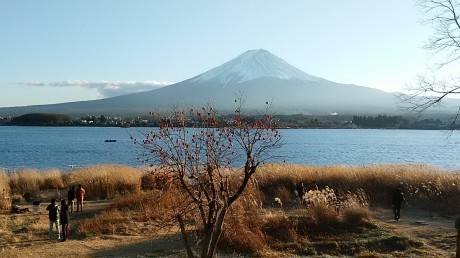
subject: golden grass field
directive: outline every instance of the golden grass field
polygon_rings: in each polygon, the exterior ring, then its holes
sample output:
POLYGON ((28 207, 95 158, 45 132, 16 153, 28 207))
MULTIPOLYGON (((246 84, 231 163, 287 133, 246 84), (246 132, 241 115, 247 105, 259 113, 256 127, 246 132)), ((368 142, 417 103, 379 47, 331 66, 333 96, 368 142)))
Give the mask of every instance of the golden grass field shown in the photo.
MULTIPOLYGON (((239 255, 269 257, 315 256, 320 257, 327 255, 338 257, 346 255, 361 257, 454 257, 456 231, 452 225, 460 210, 460 174, 443 171, 428 166, 414 165, 327 166, 318 167, 280 164, 269 164, 260 168, 240 199, 235 203, 227 217, 219 248, 220 255, 235 256, 239 255), (396 187, 402 187, 409 205, 403 208, 400 222, 392 221, 391 194, 396 187), (309 197, 315 205, 304 205, 294 193, 295 186, 301 181, 308 185, 314 180, 321 190, 309 192, 309 197), (341 205, 336 207, 335 200, 329 198, 336 192, 340 193, 341 205)), ((0 217, 0 257, 24 257, 69 256, 77 254, 77 249, 83 256, 121 256, 125 257, 148 256, 185 256, 175 224, 165 224, 171 208, 177 204, 177 189, 161 189, 161 181, 156 181, 144 169, 117 165, 99 165, 79 169, 69 172, 54 170, 41 171, 30 169, 12 172, 0 171, 0 186, 3 196, 0 207, 3 211, 0 217), (67 187, 81 183, 86 190, 88 202, 83 213, 71 213, 71 239, 64 243, 49 240, 47 233, 47 213, 43 210, 51 198, 65 198, 67 187), (42 200, 42 205, 40 213, 13 214, 9 212, 11 201, 17 202, 23 207, 31 207, 31 200, 42 200)))

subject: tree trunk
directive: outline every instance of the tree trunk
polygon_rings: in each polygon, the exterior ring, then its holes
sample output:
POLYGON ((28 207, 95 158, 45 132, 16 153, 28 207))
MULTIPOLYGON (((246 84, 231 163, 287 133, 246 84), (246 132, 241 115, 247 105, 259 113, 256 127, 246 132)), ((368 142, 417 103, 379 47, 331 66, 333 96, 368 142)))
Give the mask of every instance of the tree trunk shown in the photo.
POLYGON ((208 258, 212 258, 215 252, 216 252, 217 246, 218 241, 222 232, 223 224, 228 207, 226 206, 224 207, 223 207, 219 215, 214 227, 214 231, 212 235, 211 243, 210 243, 208 252, 207 257, 208 258))
POLYGON ((213 223, 209 223, 204 226, 204 238, 202 244, 201 257, 203 258, 207 257, 207 255, 209 251, 211 241, 213 232, 214 232, 214 225, 213 223))
POLYGON ((179 223, 185 247, 187 253, 187 257, 189 258, 193 258, 194 256, 190 245, 188 239, 186 232, 185 225, 181 216, 182 215, 177 215, 177 219, 179 223))

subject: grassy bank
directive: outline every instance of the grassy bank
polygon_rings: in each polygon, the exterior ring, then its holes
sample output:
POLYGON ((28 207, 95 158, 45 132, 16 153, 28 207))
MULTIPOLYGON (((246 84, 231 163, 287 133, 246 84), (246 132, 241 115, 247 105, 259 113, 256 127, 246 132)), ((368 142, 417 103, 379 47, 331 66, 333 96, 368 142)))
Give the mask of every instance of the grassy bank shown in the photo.
POLYGON ((269 196, 277 196, 289 203, 293 198, 293 190, 298 182, 303 182, 307 185, 314 182, 321 188, 328 186, 340 193, 357 192, 361 188, 369 198, 370 206, 376 206, 391 207, 391 200, 393 191, 397 187, 402 189, 410 205, 424 209, 449 213, 458 213, 460 209, 460 203, 458 199, 460 192, 460 174, 443 171, 430 166, 420 165, 383 165, 361 166, 324 166, 320 167, 291 165, 275 165, 264 166, 255 176, 262 192, 269 196))
MULTIPOLYGON (((362 255, 366 257, 375 257, 395 252, 401 255, 431 256, 440 252, 427 241, 402 235, 400 230, 392 232, 382 227, 372 218, 373 209, 391 207, 391 196, 396 187, 403 188, 411 210, 420 209, 452 216, 459 213, 460 175, 436 169, 428 166, 408 165, 341 166, 326 166, 320 167, 277 164, 270 164, 260 168, 240 199, 233 206, 226 221, 220 247, 221 251, 262 256, 277 256, 281 253, 300 255, 362 255), (308 186, 316 182, 320 190, 313 190, 308 194, 310 205, 303 203, 295 194, 294 190, 298 182, 303 182, 308 186)), ((83 220, 77 225, 79 234, 86 239, 105 235, 150 236, 171 226, 172 232, 176 232, 174 212, 183 200, 177 187, 164 188, 165 178, 149 174, 142 169, 116 165, 102 165, 78 169, 70 173, 54 170, 39 171, 30 169, 8 173, 0 170, 0 184, 6 194, 23 203, 39 198, 64 197, 68 186, 81 184, 86 188, 88 200, 113 199, 110 206, 96 217, 83 220)), ((453 235, 442 235, 443 241, 453 241, 453 235)), ((190 230, 195 227, 194 218, 188 218, 190 230)), ((431 240, 442 236, 430 235, 431 240)))
MULTIPOLYGON (((232 208, 226 221, 220 247, 221 251, 259 256, 277 256, 281 253, 295 255, 362 255, 366 257, 379 257, 384 254, 397 253, 401 255, 431 256, 439 254, 436 248, 419 239, 401 235, 401 231, 389 231, 376 224, 372 217, 372 210, 377 207, 390 208, 393 189, 399 187, 405 191, 411 210, 424 209, 444 214, 455 214, 459 208, 458 197, 460 193, 460 175, 437 170, 429 166, 390 165, 354 167, 342 166, 314 167, 275 164, 263 166, 245 190, 244 194, 232 208), (315 205, 304 205, 294 193, 297 182, 306 183, 316 181, 320 190, 312 191, 309 197, 315 205), (340 198, 340 206, 336 206, 336 200, 340 198)), ((175 225, 173 213, 180 201, 177 188, 163 189, 161 186, 162 178, 151 178, 147 181, 145 177, 143 182, 156 182, 149 185, 154 189, 149 191, 141 191, 125 198, 116 199, 102 215, 94 219, 84 221, 79 227, 88 237, 109 234, 136 235, 142 234, 150 235, 156 230, 145 230, 149 228, 164 229, 166 225, 175 225)), ((195 227, 194 218, 189 218, 191 228, 195 227)), ((443 235, 447 237, 453 241, 453 235, 443 235)), ((387 216, 391 219, 391 210, 387 216)), ((172 227, 173 233, 178 227, 172 227)), ((431 238, 441 237, 436 235, 431 238)))
MULTIPOLYGON (((259 194, 259 201, 265 204, 271 204, 276 196, 286 205, 295 204, 296 198, 294 190, 299 182, 303 182, 308 187, 315 182, 321 190, 327 187, 334 190, 339 195, 361 191, 366 195, 371 206, 390 207, 393 190, 398 187, 403 190, 410 205, 420 208, 447 213, 457 213, 460 209, 460 204, 457 199, 460 192, 460 174, 443 171, 429 166, 415 165, 383 165, 361 166, 313 166, 274 164, 262 166, 254 178, 259 194)), ((143 189, 154 188, 161 189, 162 179, 150 177, 144 169, 136 168, 120 165, 98 165, 76 169, 71 172, 66 172, 55 169, 43 170, 25 169, 8 173, 0 169, 0 187, 3 197, 9 197, 18 202, 28 201, 39 198, 46 192, 55 191, 54 195, 64 195, 64 190, 73 185, 82 184, 86 190, 88 199, 110 199, 139 191, 143 189)))

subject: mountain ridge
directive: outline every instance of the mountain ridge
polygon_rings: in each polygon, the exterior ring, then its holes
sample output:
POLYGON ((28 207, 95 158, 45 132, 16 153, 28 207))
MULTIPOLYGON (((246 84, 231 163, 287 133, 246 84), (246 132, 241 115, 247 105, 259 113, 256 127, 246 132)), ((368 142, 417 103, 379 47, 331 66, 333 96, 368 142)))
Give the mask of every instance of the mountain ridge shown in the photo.
POLYGON ((233 112, 236 108, 234 100, 241 93, 245 99, 245 108, 250 111, 255 111, 264 109, 268 101, 271 105, 271 111, 280 114, 311 114, 315 115, 334 114, 354 114, 359 115, 386 114, 401 114, 395 95, 381 90, 352 84, 340 84, 306 73, 267 51, 262 49, 248 51, 229 61, 208 71, 186 80, 157 89, 138 93, 133 93, 105 99, 23 107, 0 108, 0 115, 35 113, 44 112, 70 114, 112 114, 131 113, 136 112, 145 114, 154 109, 169 109, 176 104, 181 104, 189 106, 201 106, 211 101, 221 112, 233 112))

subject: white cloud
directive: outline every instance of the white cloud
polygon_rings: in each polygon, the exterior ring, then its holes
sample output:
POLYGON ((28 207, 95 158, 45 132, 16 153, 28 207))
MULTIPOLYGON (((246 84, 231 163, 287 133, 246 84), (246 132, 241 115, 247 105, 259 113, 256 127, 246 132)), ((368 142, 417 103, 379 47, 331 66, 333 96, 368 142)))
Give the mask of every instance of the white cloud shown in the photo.
POLYGON ((64 81, 51 82, 47 83, 39 81, 28 81, 20 83, 20 85, 31 86, 42 86, 65 87, 82 87, 86 88, 97 89, 98 93, 103 97, 112 97, 126 94, 139 92, 157 89, 169 85, 173 83, 169 82, 165 82, 153 80, 151 81, 99 81, 77 80, 68 80, 64 81))
POLYGON ((36 80, 30 80, 28 81, 27 81, 21 83, 17 83, 21 85, 32 86, 43 86, 47 85, 43 82, 36 80))

